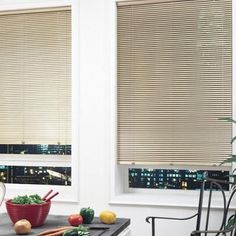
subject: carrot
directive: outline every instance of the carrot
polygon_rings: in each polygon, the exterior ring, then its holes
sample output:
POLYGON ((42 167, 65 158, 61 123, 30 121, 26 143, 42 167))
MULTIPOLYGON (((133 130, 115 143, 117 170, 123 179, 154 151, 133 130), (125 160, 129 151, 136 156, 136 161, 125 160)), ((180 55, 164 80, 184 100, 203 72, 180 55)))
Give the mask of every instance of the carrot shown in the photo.
POLYGON ((47 236, 53 233, 55 233, 59 231, 71 229, 74 227, 72 226, 64 226, 66 227, 62 227, 56 228, 42 232, 43 233, 38 234, 38 236, 47 236))
POLYGON ((64 232, 68 230, 66 229, 59 231, 49 234, 45 235, 48 236, 59 236, 63 235, 64 232))

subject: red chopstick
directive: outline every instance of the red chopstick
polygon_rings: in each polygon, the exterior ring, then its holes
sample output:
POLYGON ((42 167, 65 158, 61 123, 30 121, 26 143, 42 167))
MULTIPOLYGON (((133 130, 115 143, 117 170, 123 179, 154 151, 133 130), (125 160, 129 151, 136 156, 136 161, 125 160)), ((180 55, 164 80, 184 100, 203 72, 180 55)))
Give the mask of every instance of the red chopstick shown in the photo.
POLYGON ((44 200, 47 202, 49 201, 57 195, 60 193, 58 192, 55 193, 48 198, 44 200))
POLYGON ((46 199, 49 195, 50 194, 54 191, 52 189, 50 190, 49 191, 42 199, 42 200, 46 200, 46 199))

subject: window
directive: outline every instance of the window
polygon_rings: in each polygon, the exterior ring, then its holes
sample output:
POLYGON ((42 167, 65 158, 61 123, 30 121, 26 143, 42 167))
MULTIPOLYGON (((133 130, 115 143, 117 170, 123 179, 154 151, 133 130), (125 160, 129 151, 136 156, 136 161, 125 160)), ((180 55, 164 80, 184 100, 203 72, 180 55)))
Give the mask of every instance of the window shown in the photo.
POLYGON ((0 83, 0 153, 1 165, 0 172, 2 181, 15 184, 36 184, 71 185, 71 99, 72 95, 71 84, 71 12, 70 7, 59 7, 57 8, 37 9, 31 10, 8 12, 2 12, 0 15, 0 72, 1 76, 0 83))
POLYGON ((153 165, 158 168, 173 166, 180 169, 185 166, 201 170, 218 166, 231 152, 231 125, 218 120, 219 117, 232 117, 232 0, 210 1, 206 0, 200 1, 195 0, 185 1, 164 1, 120 1, 117 5, 117 30, 118 36, 117 45, 117 162, 121 164, 147 166, 153 165))
MULTIPOLYGON (((2 165, 0 168, 0 181, 6 183, 29 184, 35 184, 58 185, 71 185, 71 167, 67 167, 39 166, 40 167, 32 166, 12 166, 2 165)), ((0 154, 9 155, 9 156, 18 154, 21 155, 48 155, 46 156, 54 155, 59 157, 57 158, 61 158, 61 155, 66 156, 64 155, 71 156, 71 145, 36 145, 16 144, 13 145, 0 145, 0 154)), ((29 157, 32 158, 32 156, 29 157)))
MULTIPOLYGON (((208 170, 210 171, 202 170, 195 170, 173 169, 165 169, 129 168, 129 187, 132 188, 156 189, 171 189, 194 190, 199 190, 201 187, 201 181, 207 176, 210 178, 219 179, 229 181, 229 171, 222 171, 208 170)), ((229 186, 227 184, 223 185, 224 190, 229 190, 229 186)), ((210 186, 206 184, 206 188, 210 188, 210 186)))

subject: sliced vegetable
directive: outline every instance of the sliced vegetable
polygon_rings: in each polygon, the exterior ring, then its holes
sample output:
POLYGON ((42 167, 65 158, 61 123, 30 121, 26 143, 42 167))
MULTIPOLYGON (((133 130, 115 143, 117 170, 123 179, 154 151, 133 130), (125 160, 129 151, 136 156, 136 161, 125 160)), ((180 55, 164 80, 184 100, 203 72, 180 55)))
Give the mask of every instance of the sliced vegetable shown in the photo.
POLYGON ((76 227, 70 230, 65 231, 63 235, 64 236, 86 236, 90 235, 90 234, 87 227, 85 227, 81 225, 78 227, 76 227))
POLYGON ((89 224, 93 221, 94 217, 94 210, 92 208, 88 207, 89 208, 83 208, 80 210, 80 214, 83 218, 83 223, 88 224, 89 224))

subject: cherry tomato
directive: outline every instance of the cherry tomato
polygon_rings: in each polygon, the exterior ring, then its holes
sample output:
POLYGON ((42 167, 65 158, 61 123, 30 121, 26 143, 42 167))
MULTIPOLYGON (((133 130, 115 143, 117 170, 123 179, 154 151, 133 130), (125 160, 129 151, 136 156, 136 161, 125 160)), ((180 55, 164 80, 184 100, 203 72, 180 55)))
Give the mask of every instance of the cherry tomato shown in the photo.
POLYGON ((77 226, 82 224, 83 223, 83 219, 81 215, 79 214, 73 214, 68 216, 68 221, 71 226, 77 226))

